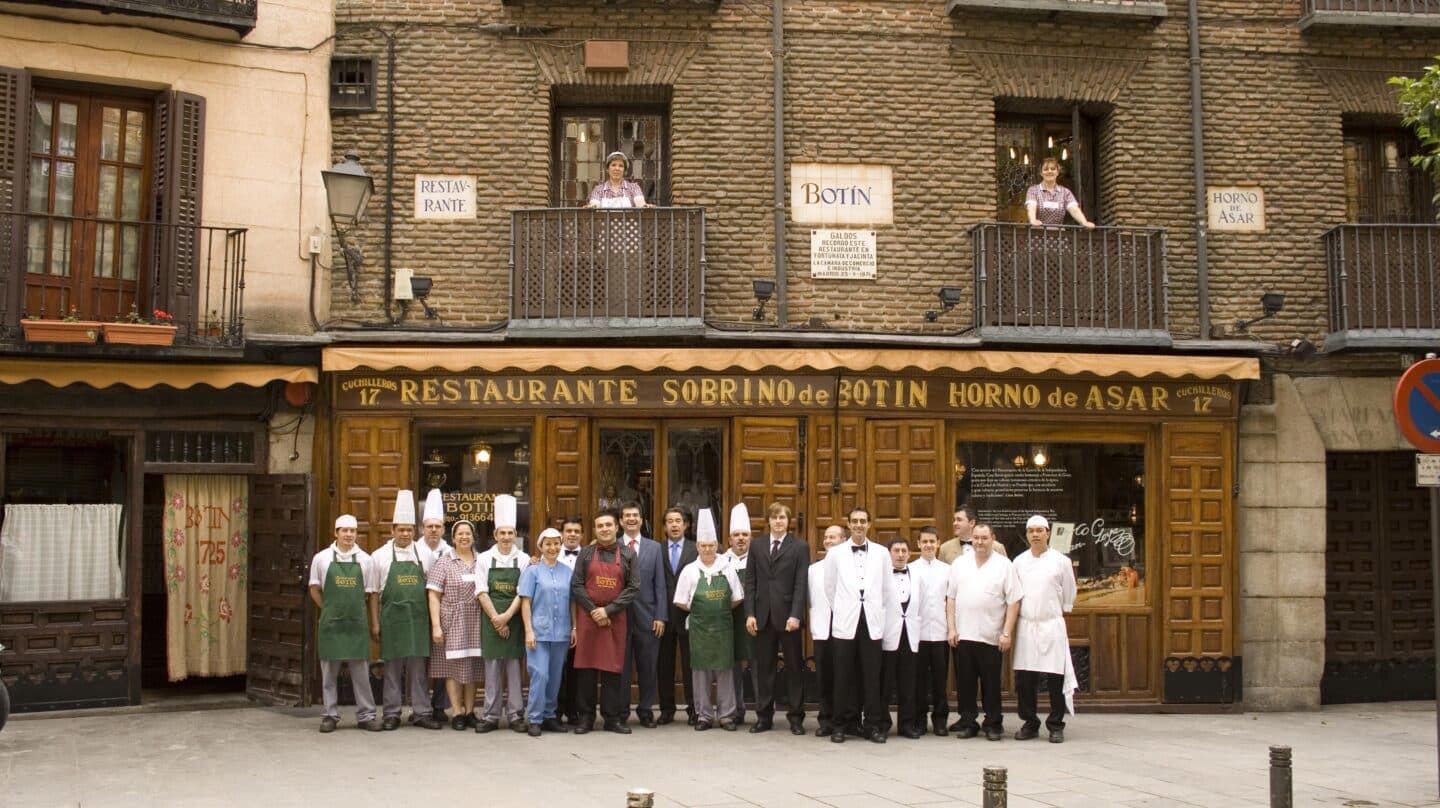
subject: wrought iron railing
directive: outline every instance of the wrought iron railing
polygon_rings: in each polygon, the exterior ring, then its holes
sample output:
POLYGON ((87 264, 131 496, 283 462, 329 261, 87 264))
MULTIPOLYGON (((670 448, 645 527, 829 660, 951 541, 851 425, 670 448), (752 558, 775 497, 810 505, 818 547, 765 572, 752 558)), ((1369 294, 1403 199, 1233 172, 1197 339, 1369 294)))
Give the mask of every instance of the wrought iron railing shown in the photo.
POLYGON ((233 30, 242 35, 249 33, 256 25, 258 0, 19 0, 30 4, 99 10, 104 12, 177 19, 216 25, 233 30))
POLYGON ((1323 240, 1327 258, 1330 298, 1330 334, 1326 341, 1327 349, 1362 343, 1380 344, 1402 344, 1409 340, 1432 342, 1440 335, 1440 224, 1343 224, 1324 233, 1323 240))
POLYGON ((30 213, 0 212, 0 270, 0 334, 16 335, 22 318, 61 319, 72 314, 82 319, 108 322, 127 319, 132 312, 150 321, 158 309, 174 317, 175 344, 241 348, 244 340, 243 300, 247 228, 183 225, 30 213))
POLYGON ((702 326, 703 320, 705 269, 705 209, 691 206, 627 209, 557 208, 512 211, 510 328, 584 328, 607 329, 702 326))
POLYGON ((1362 14, 1440 14, 1440 0, 1304 0, 1303 7, 1304 13, 1309 14, 1315 12, 1342 12, 1362 14))
POLYGON ((1165 231, 1161 228, 1053 226, 1043 227, 1009 223, 981 223, 970 228, 976 269, 975 322, 983 335, 1020 339, 1061 337, 1123 342, 1168 340, 1168 327, 1165 231))

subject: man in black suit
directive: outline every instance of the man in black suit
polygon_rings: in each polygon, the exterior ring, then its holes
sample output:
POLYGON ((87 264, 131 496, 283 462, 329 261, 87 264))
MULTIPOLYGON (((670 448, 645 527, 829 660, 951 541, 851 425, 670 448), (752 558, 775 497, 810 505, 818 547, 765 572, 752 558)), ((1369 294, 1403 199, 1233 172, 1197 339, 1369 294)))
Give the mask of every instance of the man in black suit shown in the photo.
POLYGON ((774 683, 777 653, 783 653, 786 690, 789 706, 787 717, 793 735, 804 735, 802 616, 807 608, 808 573, 810 560, 808 545, 789 532, 792 515, 789 506, 776 502, 769 505, 767 519, 770 533, 763 542, 757 541, 752 546, 744 576, 746 629, 755 638, 753 663, 755 667, 757 723, 749 731, 756 733, 771 730, 775 705, 774 683))
POLYGON ((659 687, 659 724, 668 724, 673 720, 676 709, 675 688, 675 666, 677 649, 680 654, 684 694, 689 725, 695 725, 696 715, 692 689, 692 675, 688 632, 685 627, 687 614, 674 603, 679 572, 699 557, 696 544, 685 537, 690 517, 682 508, 673 506, 666 510, 662 522, 664 534, 660 557, 666 585, 666 602, 669 606, 668 629, 660 639, 657 672, 659 687))
POLYGON ((638 699, 635 712, 642 727, 653 728, 657 726, 652 710, 657 690, 657 657, 659 645, 665 634, 670 610, 665 599, 666 590, 660 555, 661 549, 659 543, 642 535, 643 513, 638 502, 630 501, 621 506, 621 524, 623 534, 619 538, 619 543, 635 552, 639 592, 629 606, 628 635, 625 664, 622 673, 622 689, 628 698, 632 681, 638 680, 638 699))

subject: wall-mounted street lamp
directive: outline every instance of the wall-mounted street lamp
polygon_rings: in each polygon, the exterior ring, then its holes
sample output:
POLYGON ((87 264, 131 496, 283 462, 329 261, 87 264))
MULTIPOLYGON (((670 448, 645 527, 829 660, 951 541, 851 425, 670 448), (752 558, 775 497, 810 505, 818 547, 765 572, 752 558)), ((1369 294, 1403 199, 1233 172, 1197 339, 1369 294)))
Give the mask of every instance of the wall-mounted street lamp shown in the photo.
POLYGON ((347 243, 346 235, 364 216, 368 202, 374 190, 373 181, 359 163, 357 152, 350 151, 345 154, 343 161, 321 172, 326 194, 329 213, 346 266, 347 281, 351 291, 351 303, 358 303, 360 299, 358 288, 359 273, 363 263, 363 255, 358 248, 347 243))
POLYGON ((925 314, 925 322, 936 322, 943 313, 947 313, 955 308, 961 300, 962 291, 960 287, 946 286, 940 288, 936 294, 942 305, 942 310, 928 310, 925 314))
POLYGON ((1261 295, 1262 316, 1248 320, 1240 320, 1236 322, 1235 330, 1240 333, 1246 333, 1250 326, 1261 321, 1271 318, 1280 312, 1283 308, 1285 297, 1282 293, 1265 293, 1261 295))
POLYGON ((752 310, 752 319, 758 322, 763 321, 765 316, 764 311, 765 305, 772 298, 776 284, 771 280, 758 280, 752 280, 753 294, 759 305, 752 310))

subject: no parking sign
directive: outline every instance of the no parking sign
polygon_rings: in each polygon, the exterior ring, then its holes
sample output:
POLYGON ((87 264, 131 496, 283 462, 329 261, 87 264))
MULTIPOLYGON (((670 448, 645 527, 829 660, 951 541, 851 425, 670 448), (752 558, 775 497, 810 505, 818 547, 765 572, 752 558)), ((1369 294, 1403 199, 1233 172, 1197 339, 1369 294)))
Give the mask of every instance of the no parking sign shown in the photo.
POLYGON ((1396 388, 1393 407, 1398 426, 1407 440, 1420 451, 1432 453, 1440 452, 1440 359, 1425 359, 1411 366, 1402 376, 1396 388))

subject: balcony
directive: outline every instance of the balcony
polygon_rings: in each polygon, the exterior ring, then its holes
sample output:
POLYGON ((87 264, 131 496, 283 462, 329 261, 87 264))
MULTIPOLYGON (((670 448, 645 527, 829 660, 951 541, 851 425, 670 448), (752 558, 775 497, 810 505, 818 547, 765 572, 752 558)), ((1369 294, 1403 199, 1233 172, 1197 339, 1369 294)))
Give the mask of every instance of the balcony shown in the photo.
POLYGON ((1440 0, 1303 0, 1303 13, 1298 25, 1302 31, 1314 28, 1376 27, 1427 28, 1440 27, 1440 0))
POLYGON ((970 228, 976 272, 975 321, 981 339, 1012 343, 1169 346, 1165 231, 1161 228, 1111 227, 1084 228, 1079 226, 1033 227, 1027 224, 983 223, 970 228))
POLYGON ((256 27, 258 0, 16 0, 27 4, 93 11, 103 14, 123 14, 196 23, 228 29, 243 37, 256 27))
POLYGON ((616 335, 702 332, 705 272, 705 217, 703 207, 668 207, 632 209, 555 208, 513 210, 511 232, 511 299, 510 330, 536 337, 571 338, 584 335, 616 335))
POLYGON ((1330 230, 1322 236, 1327 258, 1330 291, 1329 330, 1324 346, 1328 352, 1348 348, 1432 348, 1440 338, 1440 224, 1343 224, 1330 230))
POLYGON ((978 13, 1008 13, 1021 15, 1066 16, 1085 18, 1142 21, 1157 23, 1168 15, 1165 0, 947 0, 946 9, 947 16, 967 11, 978 13))
MULTIPOLYGON (((21 319, 59 320, 73 311, 82 319, 109 322, 121 320, 132 311, 147 318, 157 309, 173 315, 176 328, 174 345, 200 354, 244 349, 243 297, 247 229, 171 224, 0 211, 0 341, 34 351, 50 345, 23 341, 21 319)), ((85 348, 98 353, 114 353, 118 348, 101 343, 85 348)))

